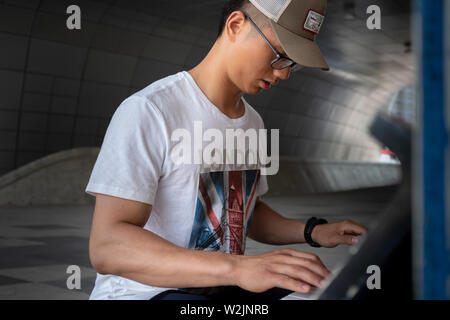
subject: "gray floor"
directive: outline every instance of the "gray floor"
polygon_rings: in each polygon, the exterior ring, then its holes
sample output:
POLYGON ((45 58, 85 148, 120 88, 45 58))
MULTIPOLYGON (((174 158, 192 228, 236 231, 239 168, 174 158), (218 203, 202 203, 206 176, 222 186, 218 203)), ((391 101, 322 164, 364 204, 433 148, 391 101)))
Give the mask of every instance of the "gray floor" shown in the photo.
MULTIPOLYGON (((96 274, 89 261, 88 252, 89 231, 92 217, 93 207, 53 207, 49 208, 0 208, 0 300, 5 299, 88 299, 94 283, 96 274), (69 276, 66 272, 69 265, 78 265, 81 269, 81 289, 68 290, 66 282, 69 276)), ((273 208, 287 217, 306 219, 311 216, 321 216, 332 222, 344 219, 350 219, 370 227, 371 222, 375 220, 379 212, 386 204, 395 191, 392 187, 331 194, 307 195, 299 197, 276 197, 262 199, 273 208)), ((315 248, 302 244, 287 247, 317 253, 325 264, 331 269, 346 259, 350 247, 343 245, 333 249, 315 248)), ((248 239, 246 254, 264 253, 281 247, 264 245, 248 239)))

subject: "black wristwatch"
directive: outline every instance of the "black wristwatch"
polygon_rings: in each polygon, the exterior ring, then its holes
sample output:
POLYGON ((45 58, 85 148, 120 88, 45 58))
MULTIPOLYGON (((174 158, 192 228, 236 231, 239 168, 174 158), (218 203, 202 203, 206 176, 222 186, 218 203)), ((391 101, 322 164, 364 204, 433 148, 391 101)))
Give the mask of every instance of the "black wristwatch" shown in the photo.
POLYGON ((321 247, 321 245, 312 240, 312 237, 311 237, 313 229, 315 226, 328 223, 328 221, 324 219, 313 217, 312 217, 307 220, 304 231, 304 236, 305 240, 310 246, 315 247, 321 247))

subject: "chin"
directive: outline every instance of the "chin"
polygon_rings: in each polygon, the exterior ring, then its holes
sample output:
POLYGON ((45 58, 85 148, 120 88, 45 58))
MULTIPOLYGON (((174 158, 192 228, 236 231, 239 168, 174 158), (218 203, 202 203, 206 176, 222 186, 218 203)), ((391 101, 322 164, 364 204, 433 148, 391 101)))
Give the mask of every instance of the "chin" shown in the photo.
POLYGON ((255 95, 260 93, 263 89, 257 85, 252 85, 251 87, 247 88, 245 89, 247 90, 242 90, 244 93, 249 94, 255 95))

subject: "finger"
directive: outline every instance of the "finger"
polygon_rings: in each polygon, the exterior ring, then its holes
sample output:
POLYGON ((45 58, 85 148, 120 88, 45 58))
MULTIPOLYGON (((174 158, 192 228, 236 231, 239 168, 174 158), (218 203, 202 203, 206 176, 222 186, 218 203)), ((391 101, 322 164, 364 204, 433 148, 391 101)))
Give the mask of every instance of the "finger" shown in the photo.
POLYGON ((311 287, 303 281, 294 279, 288 276, 281 274, 275 274, 273 275, 274 283, 274 287, 280 287, 289 290, 302 293, 307 293, 310 291, 311 287))
POLYGON ((321 285, 321 281, 324 280, 324 277, 320 276, 309 269, 301 266, 296 265, 284 264, 275 264, 271 266, 271 271, 279 274, 283 274, 295 279, 305 282, 310 285, 318 287, 322 286, 321 285))
MULTIPOLYGON (((320 269, 316 271, 318 271, 318 273, 324 276, 329 276, 330 272, 325 265, 317 255, 312 253, 302 251, 289 248, 288 248, 281 250, 277 252, 288 257, 292 257, 302 259, 307 259, 313 262, 317 265, 318 265, 320 269)), ((285 259, 284 263, 298 264, 302 265, 303 264, 303 260, 297 260, 299 261, 294 260, 286 261, 285 259)))
POLYGON ((351 235, 344 235, 346 236, 342 236, 340 240, 341 243, 344 243, 348 245, 353 245, 359 242, 359 241, 358 237, 351 235))
POLYGON ((279 253, 296 257, 309 259, 315 261, 319 261, 321 262, 320 258, 315 254, 294 249, 288 248, 278 251, 277 253, 279 253))
POLYGON ((300 258, 304 259, 308 259, 317 263, 321 265, 325 268, 325 266, 318 256, 315 254, 288 248, 277 252, 277 254, 286 255, 284 256, 291 257, 300 258))
POLYGON ((297 257, 286 255, 280 255, 275 262, 275 263, 280 264, 284 264, 288 265, 299 266, 307 268, 324 278, 330 275, 330 272, 324 265, 320 260, 317 261, 301 257, 297 257))
POLYGON ((367 233, 367 228, 364 226, 356 223, 352 221, 345 221, 343 224, 342 228, 341 230, 346 234, 352 234, 363 235, 367 233))

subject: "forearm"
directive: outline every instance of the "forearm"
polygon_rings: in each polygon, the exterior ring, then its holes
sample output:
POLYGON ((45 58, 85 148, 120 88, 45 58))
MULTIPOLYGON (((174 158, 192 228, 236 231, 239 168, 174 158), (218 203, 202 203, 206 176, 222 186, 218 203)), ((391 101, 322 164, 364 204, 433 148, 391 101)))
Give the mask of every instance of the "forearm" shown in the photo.
POLYGON ((187 249, 176 246, 168 241, 149 231, 134 225, 126 223, 121 223, 114 226, 114 230, 109 230, 108 235, 100 241, 92 249, 95 253, 101 273, 114 274, 152 286, 181 288, 186 287, 199 287, 235 285, 235 272, 238 257, 220 252, 207 252, 187 249))
POLYGON ((304 234, 304 230, 305 224, 299 220, 293 219, 288 219, 282 216, 260 200, 255 207, 251 223, 251 228, 249 232, 249 237, 256 241, 268 244, 277 245, 283 245, 301 243, 305 243, 304 234))

